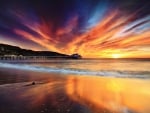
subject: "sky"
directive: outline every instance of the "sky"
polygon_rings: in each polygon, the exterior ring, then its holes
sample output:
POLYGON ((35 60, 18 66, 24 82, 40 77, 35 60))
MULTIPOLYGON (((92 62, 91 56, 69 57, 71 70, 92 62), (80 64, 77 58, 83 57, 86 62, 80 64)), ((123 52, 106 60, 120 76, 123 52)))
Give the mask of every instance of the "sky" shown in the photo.
POLYGON ((46 51, 54 51, 67 54, 80 53, 83 57, 92 58, 150 58, 150 1, 148 0, 0 0, 0 43, 13 45, 18 46, 22 48, 35 50, 46 51))

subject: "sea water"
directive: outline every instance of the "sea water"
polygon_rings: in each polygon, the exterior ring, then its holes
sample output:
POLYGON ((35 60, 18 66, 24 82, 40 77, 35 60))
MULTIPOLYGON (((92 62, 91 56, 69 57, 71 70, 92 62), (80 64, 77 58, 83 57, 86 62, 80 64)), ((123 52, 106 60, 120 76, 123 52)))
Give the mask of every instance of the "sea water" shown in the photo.
POLYGON ((66 74, 82 75, 97 76, 113 77, 130 78, 150 78, 150 60, 136 59, 90 59, 72 60, 68 60, 57 59, 53 60, 46 60, 41 62, 29 61, 31 62, 26 61, 20 62, 22 61, 16 61, 4 63, 0 63, 0 67, 5 67, 15 69, 27 70, 43 72, 55 73, 66 74))

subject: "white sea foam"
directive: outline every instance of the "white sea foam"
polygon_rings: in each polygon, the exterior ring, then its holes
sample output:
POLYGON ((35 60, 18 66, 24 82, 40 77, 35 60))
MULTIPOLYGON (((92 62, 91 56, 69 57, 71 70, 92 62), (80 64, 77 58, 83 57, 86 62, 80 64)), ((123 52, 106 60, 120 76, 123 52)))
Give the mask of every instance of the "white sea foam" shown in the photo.
POLYGON ((101 70, 97 71, 87 70, 77 69, 61 68, 56 68, 48 67, 38 66, 23 64, 16 64, 4 63, 0 63, 0 67, 3 68, 9 68, 13 69, 26 70, 30 71, 43 72, 55 73, 66 74, 82 75, 91 75, 102 76, 115 77, 130 78, 150 78, 150 72, 148 71, 125 71, 109 70, 101 70))

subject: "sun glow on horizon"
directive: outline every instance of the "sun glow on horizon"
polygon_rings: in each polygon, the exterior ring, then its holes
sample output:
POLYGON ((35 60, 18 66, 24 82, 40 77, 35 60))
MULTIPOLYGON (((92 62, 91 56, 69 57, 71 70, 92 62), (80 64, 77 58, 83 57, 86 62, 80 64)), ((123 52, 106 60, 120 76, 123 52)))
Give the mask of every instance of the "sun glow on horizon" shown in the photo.
POLYGON ((114 59, 118 58, 121 58, 121 55, 119 54, 112 54, 112 58, 116 58, 114 59))

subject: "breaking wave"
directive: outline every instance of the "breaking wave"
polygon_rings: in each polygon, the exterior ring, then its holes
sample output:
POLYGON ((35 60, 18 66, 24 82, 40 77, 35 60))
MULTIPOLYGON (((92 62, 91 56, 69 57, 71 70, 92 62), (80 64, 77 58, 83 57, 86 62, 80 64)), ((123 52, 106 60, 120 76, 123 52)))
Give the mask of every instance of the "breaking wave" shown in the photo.
POLYGON ((129 71, 107 70, 100 70, 96 71, 81 69, 59 68, 44 67, 42 66, 36 66, 24 64, 14 64, 4 63, 0 63, 0 67, 2 68, 6 68, 17 69, 30 71, 43 72, 55 73, 64 74, 82 75, 90 75, 101 76, 114 77, 129 78, 141 78, 145 79, 146 78, 150 78, 150 71, 129 71))

